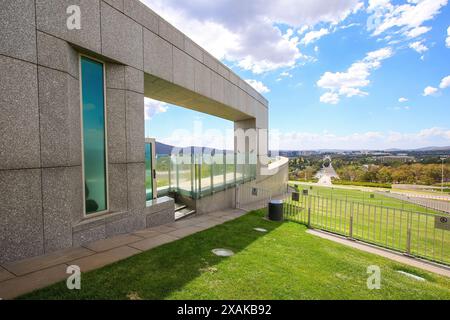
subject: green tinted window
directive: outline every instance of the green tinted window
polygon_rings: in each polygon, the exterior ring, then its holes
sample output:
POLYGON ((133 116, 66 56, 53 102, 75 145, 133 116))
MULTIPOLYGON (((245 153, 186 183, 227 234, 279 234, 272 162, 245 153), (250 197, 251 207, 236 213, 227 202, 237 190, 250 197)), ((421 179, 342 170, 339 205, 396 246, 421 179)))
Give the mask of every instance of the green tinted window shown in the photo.
POLYGON ((104 88, 104 81, 103 64, 85 57, 81 57, 81 75, 82 97, 83 132, 84 152, 84 172, 85 190, 86 212, 88 214, 107 210, 106 160, 105 135, 104 88))
POLYGON ((145 155, 146 175, 146 179, 145 183, 146 189, 146 200, 152 200, 153 198, 153 189, 152 191, 153 185, 152 162, 152 146, 150 143, 146 143, 145 146, 145 155))

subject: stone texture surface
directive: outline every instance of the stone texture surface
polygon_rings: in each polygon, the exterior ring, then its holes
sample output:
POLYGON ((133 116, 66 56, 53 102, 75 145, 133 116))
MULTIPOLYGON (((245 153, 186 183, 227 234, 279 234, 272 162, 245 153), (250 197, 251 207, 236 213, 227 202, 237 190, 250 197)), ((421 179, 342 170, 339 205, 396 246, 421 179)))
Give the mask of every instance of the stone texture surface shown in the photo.
POLYGON ((126 110, 125 91, 117 89, 106 89, 107 129, 108 151, 108 159, 109 163, 125 163, 127 160, 127 144, 126 121, 126 110))
POLYGON ((46 167, 65 166, 74 166, 81 165, 81 135, 80 104, 79 81, 66 73, 43 67, 38 67, 39 91, 40 122, 41 144, 41 158, 42 166, 46 167))
POLYGON ((108 222, 106 222, 106 236, 109 237, 122 234, 129 233, 134 231, 143 229, 146 227, 145 222, 145 217, 142 213, 142 211, 139 215, 136 211, 135 214, 120 220, 116 220, 108 222))
POLYGON ((17 260, 33 256, 44 254, 43 237, 42 210, 41 187, 41 175, 39 169, 29 169, 27 170, 12 170, 0 171, 0 201, 1 205, 0 218, 0 263, 17 260))
POLYGON ((157 34, 159 29, 158 25, 159 23, 159 19, 157 15, 152 10, 142 3, 138 1, 134 0, 124 0, 124 10, 125 14, 132 18, 151 31, 157 34))
POLYGON ((70 262, 70 264, 77 265, 80 267, 81 272, 87 272, 91 270, 96 269, 111 263, 127 258, 140 252, 139 250, 126 246, 115 248, 108 251, 103 252, 79 259, 70 262))
POLYGON ((73 232, 73 246, 78 246, 91 242, 106 238, 106 227, 104 221, 103 223, 97 226, 93 227, 92 228, 73 232))
POLYGON ((131 247, 142 251, 144 251, 149 250, 155 247, 177 240, 178 238, 171 236, 167 234, 163 234, 158 236, 150 238, 137 242, 128 245, 131 247))
POLYGON ((66 273, 67 265, 63 264, 35 272, 22 277, 18 277, 5 281, 0 284, 0 297, 3 299, 11 299, 20 295, 52 284, 67 278, 68 274, 66 273))
POLYGON ((124 10, 124 0, 102 0, 112 6, 118 10, 123 12, 124 10))
POLYGON ((84 247, 96 252, 101 252, 106 251, 135 242, 142 240, 142 237, 137 236, 128 234, 126 235, 121 235, 87 244, 84 247))
POLYGON ((160 18, 159 23, 159 35, 163 38, 182 50, 184 50, 184 35, 178 30, 169 23, 166 21, 160 18))
POLYGON ((225 103, 224 92, 224 82, 227 81, 223 79, 223 77, 216 73, 211 73, 211 97, 215 100, 221 103, 225 103))
POLYGON ((81 214, 83 210, 82 177, 82 170, 80 165, 76 167, 70 167, 48 168, 42 170, 42 185, 44 229, 44 244, 45 252, 51 252, 60 249, 68 248, 72 246, 72 216, 81 214))
POLYGON ((142 26, 137 23, 125 15, 112 8, 108 5, 104 3, 101 3, 101 30, 102 54, 128 65, 135 67, 142 70, 143 66, 143 54, 142 31, 142 26))
POLYGON ((195 91, 195 63, 193 58, 184 52, 174 46, 173 51, 173 82, 176 84, 189 89, 189 90, 195 91))
POLYGON ((195 64, 195 92, 196 92, 206 97, 210 97, 211 95, 211 70, 207 67, 201 63, 196 61, 195 64))
POLYGON ((219 62, 210 54, 206 52, 203 54, 204 64, 216 73, 218 73, 219 66, 219 62))
POLYGON ((172 223, 175 221, 174 210, 173 208, 169 208, 152 214, 147 215, 146 220, 146 228, 158 226, 165 224, 172 223))
POLYGON ((173 60, 172 45, 168 42, 148 30, 144 29, 144 71, 158 77, 171 82, 173 81, 173 60))
POLYGON ((0 133, 1 137, 0 142, 0 169, 12 169, 40 167, 39 142, 39 122, 37 72, 36 66, 29 63, 6 57, 0 55, 0 133))
POLYGON ((6 280, 14 278, 15 276, 11 273, 5 269, 1 267, 0 268, 0 282, 2 282, 6 280))
POLYGON ((79 67, 78 52, 65 41, 38 31, 37 34, 38 60, 39 65, 40 65, 66 72, 76 78, 79 78, 79 67))
POLYGON ((203 52, 202 48, 190 39, 187 37, 185 37, 185 52, 200 62, 203 62, 203 52))
POLYGON ((71 248, 44 255, 23 260, 16 262, 4 264, 4 267, 11 272, 18 276, 20 276, 48 268, 58 265, 63 264, 76 259, 94 254, 94 252, 88 249, 81 247, 77 247, 75 248, 71 248))
POLYGON ((32 62, 36 62, 36 42, 35 19, 35 12, 34 1, 30 0, 26 0, 22 1, 0 1, 0 54, 32 62))
POLYGON ((142 209, 142 213, 146 204, 145 185, 145 163, 127 163, 128 181, 128 209, 142 209))
POLYGON ((127 174, 127 164, 110 164, 108 169, 109 181, 109 201, 110 211, 115 212, 126 211, 128 206, 128 200, 127 189, 128 185, 127 174))
POLYGON ((121 89, 125 89, 125 66, 119 64, 111 63, 106 63, 105 67, 106 71, 105 70, 106 76, 106 87, 108 88, 121 89))
POLYGON ((138 93, 144 93, 144 75, 143 71, 130 67, 126 66, 125 69, 125 77, 126 89, 132 91, 134 91, 138 93))
POLYGON ((36 6, 37 28, 40 30, 80 46, 96 52, 101 52, 100 19, 100 0, 61 0, 57 1, 51 0, 35 0, 36 6), (67 8, 72 5, 76 5, 80 7, 81 13, 81 28, 69 30, 67 26, 67 19, 69 16, 66 12, 67 8))
POLYGON ((182 238, 204 230, 205 229, 200 227, 194 226, 186 226, 188 227, 181 228, 171 232, 167 233, 168 236, 172 236, 178 238, 182 238))
POLYGON ((145 160, 144 144, 145 134, 144 111, 144 95, 130 91, 126 91, 126 112, 127 144, 127 162, 144 162, 145 160))

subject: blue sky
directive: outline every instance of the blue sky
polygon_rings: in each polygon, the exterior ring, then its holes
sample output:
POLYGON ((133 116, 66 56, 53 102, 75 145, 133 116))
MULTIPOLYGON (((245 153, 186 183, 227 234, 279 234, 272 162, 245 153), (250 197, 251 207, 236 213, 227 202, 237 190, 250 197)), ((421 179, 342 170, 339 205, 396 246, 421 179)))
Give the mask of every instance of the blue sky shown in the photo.
MULTIPOLYGON (((218 0, 213 2, 204 0, 183 1, 169 0, 141 0, 209 51, 257 89, 270 101, 269 125, 272 141, 279 139, 278 144, 280 149, 309 149, 330 148, 353 149, 413 148, 434 145, 450 145, 450 8, 447 0, 408 0, 400 1, 378 0, 289 0, 277 1, 255 0, 250 2, 218 0)), ((220 147, 221 140, 206 130, 215 128, 224 133, 232 129, 231 122, 161 103, 147 102, 146 135, 155 137, 161 141, 174 144, 186 137, 191 138, 191 143, 220 147), (193 132, 201 126, 203 131, 193 132)))

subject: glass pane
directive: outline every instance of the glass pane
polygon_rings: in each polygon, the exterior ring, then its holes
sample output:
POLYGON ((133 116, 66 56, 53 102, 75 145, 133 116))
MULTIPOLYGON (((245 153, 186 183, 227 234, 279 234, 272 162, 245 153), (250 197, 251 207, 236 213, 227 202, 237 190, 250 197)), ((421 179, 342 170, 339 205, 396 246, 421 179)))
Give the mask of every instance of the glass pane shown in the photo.
POLYGON ((150 143, 146 143, 145 146, 145 156, 146 176, 145 184, 146 192, 146 200, 152 200, 153 198, 153 184, 152 163, 152 144, 150 143))
POLYGON ((206 153, 202 155, 201 167, 200 176, 201 182, 200 180, 201 189, 200 191, 202 196, 209 195, 212 193, 211 176, 212 164, 211 166, 212 161, 212 157, 210 154, 206 153))
POLYGON ((213 157, 213 161, 212 165, 214 177, 213 182, 214 180, 214 191, 220 191, 224 189, 225 187, 225 175, 224 152, 220 150, 221 151, 216 151, 213 157))
POLYGON ((156 155, 156 173, 157 183, 158 197, 161 196, 167 195, 169 191, 170 177, 170 171, 171 161, 170 156, 166 155, 156 155))
POLYGON ((235 156, 234 151, 227 151, 226 158, 226 179, 227 185, 234 185, 235 181, 235 156))
POLYGON ((84 155, 84 170, 86 209, 86 214, 104 211, 107 209, 106 162, 105 137, 104 95, 104 83, 103 64, 82 56, 81 61, 82 104, 84 155))

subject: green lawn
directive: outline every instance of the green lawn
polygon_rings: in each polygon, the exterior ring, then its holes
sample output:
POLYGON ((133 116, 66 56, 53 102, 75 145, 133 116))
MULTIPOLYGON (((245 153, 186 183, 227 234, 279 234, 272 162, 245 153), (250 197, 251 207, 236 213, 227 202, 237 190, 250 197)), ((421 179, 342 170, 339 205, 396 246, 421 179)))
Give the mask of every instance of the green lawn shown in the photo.
POLYGON ((404 266, 386 259, 337 244, 308 234, 304 226, 293 222, 275 223, 263 219, 264 211, 256 211, 235 220, 129 258, 125 260, 82 275, 80 291, 69 291, 63 282, 21 297, 27 299, 129 299, 129 297, 147 299, 450 299, 450 279, 404 266), (381 267, 381 290, 369 290, 366 285, 367 277, 367 268, 370 264, 381 267), (219 247, 229 248, 237 254, 228 258, 215 257, 210 250, 219 247), (427 282, 420 282, 398 273, 397 270, 407 271, 426 278, 427 282), (265 228, 270 231, 265 234, 254 231, 255 226, 265 228))
POLYGON ((384 206, 409 211, 427 213, 437 213, 437 211, 430 209, 411 203, 371 192, 357 190, 355 189, 350 189, 326 187, 314 186, 310 190, 310 186, 297 183, 301 191, 303 189, 308 189, 310 195, 314 195, 341 200, 345 200, 380 206, 384 206), (374 194, 374 198, 370 197, 374 194))

